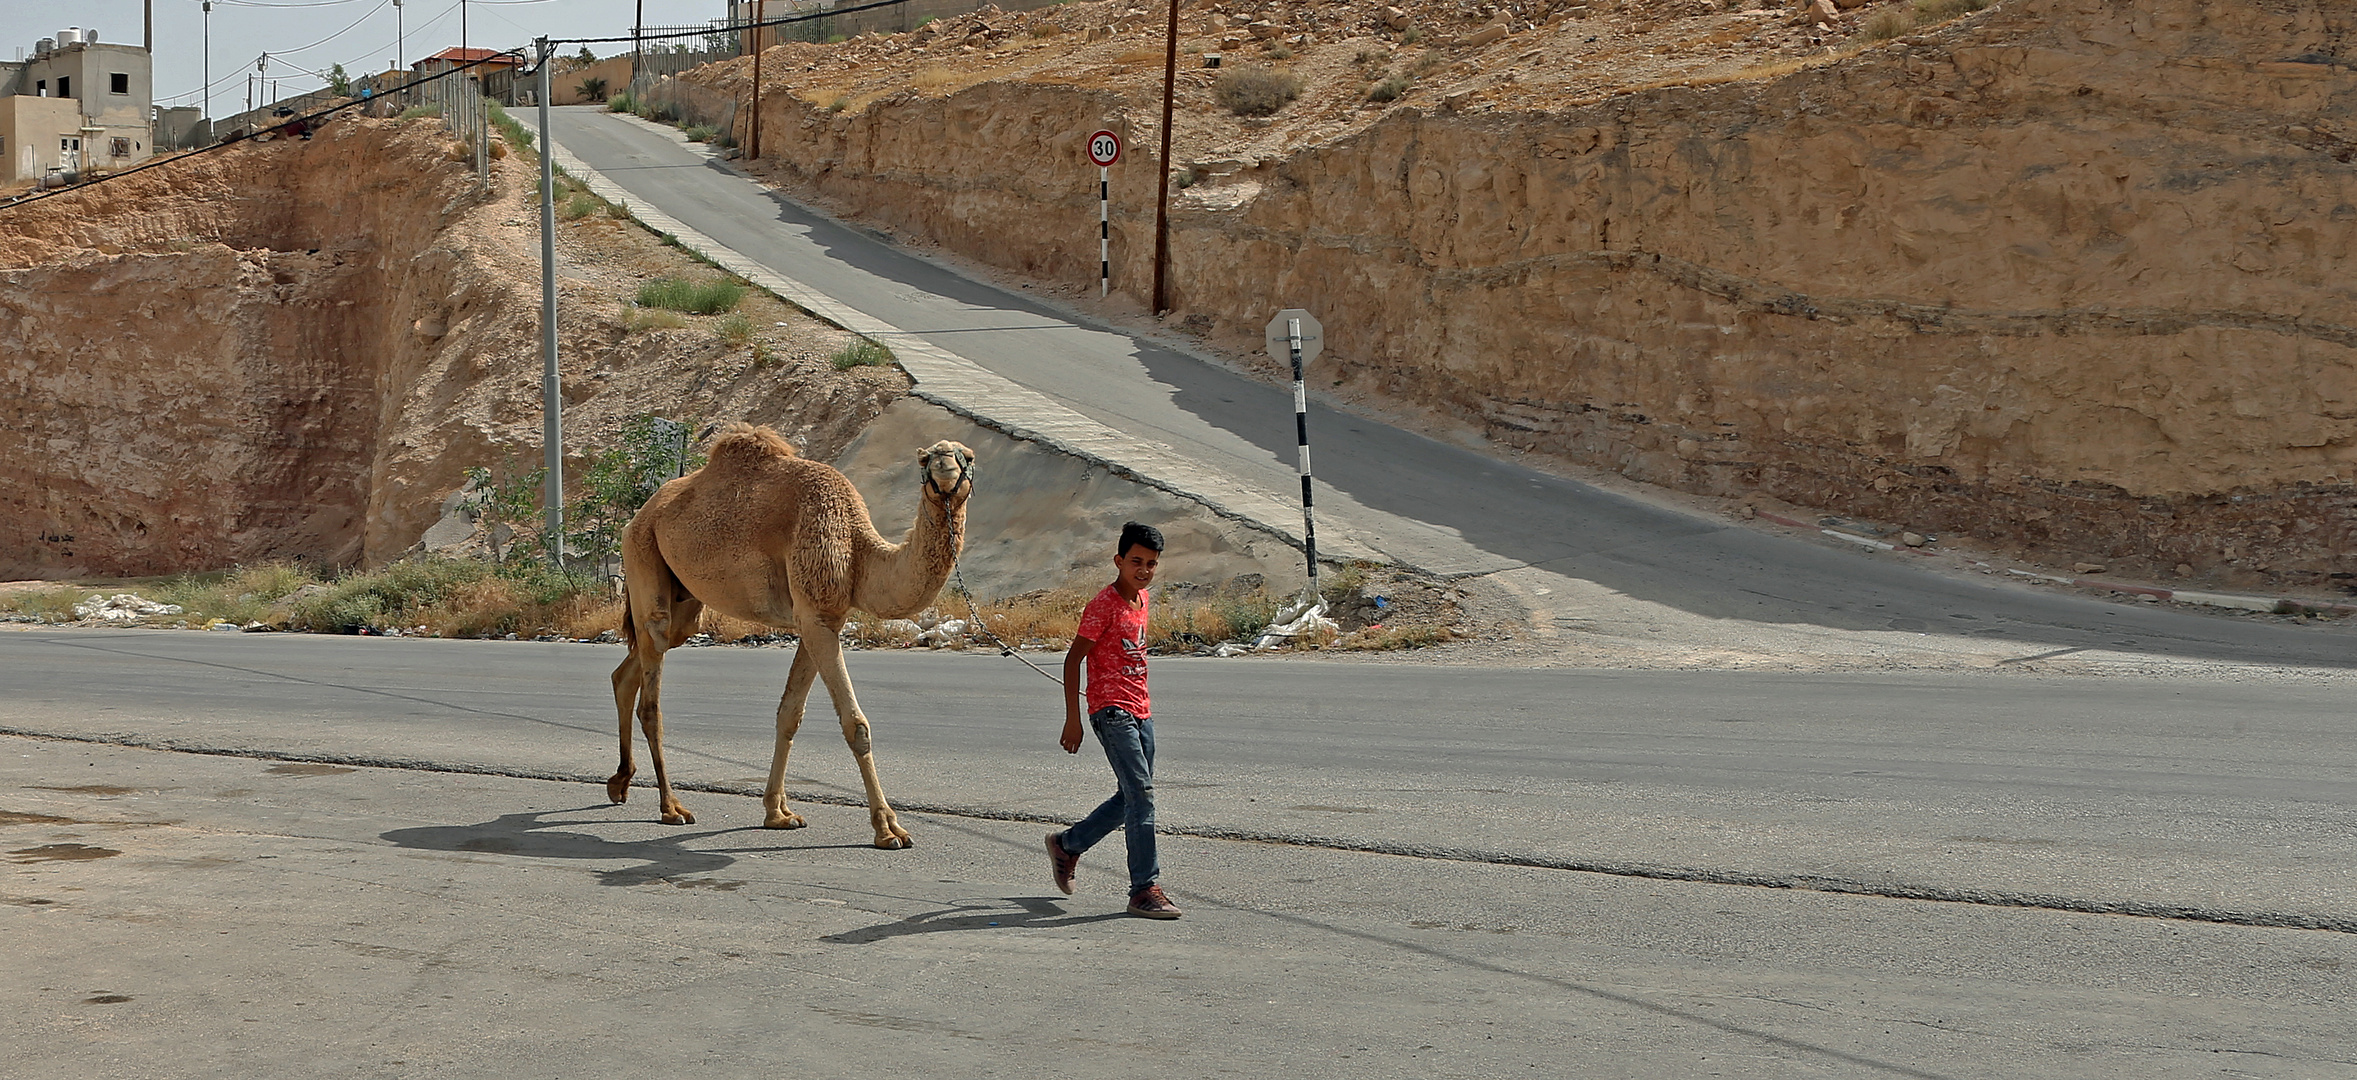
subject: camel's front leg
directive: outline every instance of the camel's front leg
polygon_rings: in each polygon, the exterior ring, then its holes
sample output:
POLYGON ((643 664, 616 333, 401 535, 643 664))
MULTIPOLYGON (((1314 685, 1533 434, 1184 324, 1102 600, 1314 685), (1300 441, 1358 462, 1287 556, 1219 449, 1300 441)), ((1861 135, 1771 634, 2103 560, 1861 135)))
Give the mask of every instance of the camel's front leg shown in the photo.
POLYGON ((835 707, 846 741, 855 757, 866 791, 877 848, 898 849, 914 846, 909 833, 901 827, 884 794, 873 757, 870 726, 858 707, 844 662, 838 627, 827 627, 818 619, 804 618, 800 650, 809 650, 818 675, 824 679, 835 707))
POLYGON ((805 827, 807 821, 787 808, 783 782, 793 739, 803 719, 807 698, 817 673, 817 668, 806 645, 797 644, 785 690, 781 698, 776 717, 776 737, 772 763, 763 797, 765 815, 764 828, 791 829, 805 827))
POLYGON ((611 675, 619 720, 619 760, 616 772, 608 779, 607 788, 610 802, 620 804, 627 801, 630 783, 634 775, 632 726, 635 703, 644 684, 643 672, 635 645, 611 675))

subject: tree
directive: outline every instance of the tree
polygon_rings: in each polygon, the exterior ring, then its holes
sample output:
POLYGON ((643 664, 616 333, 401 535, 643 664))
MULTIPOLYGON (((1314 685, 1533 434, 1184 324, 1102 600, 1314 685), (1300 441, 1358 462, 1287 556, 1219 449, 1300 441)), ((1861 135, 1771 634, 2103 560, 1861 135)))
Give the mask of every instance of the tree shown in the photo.
POLYGON ((340 63, 335 63, 327 75, 329 87, 336 96, 349 96, 352 91, 351 79, 340 63))
POLYGON ((580 65, 586 66, 596 63, 598 59, 588 46, 584 45, 574 57, 580 65))

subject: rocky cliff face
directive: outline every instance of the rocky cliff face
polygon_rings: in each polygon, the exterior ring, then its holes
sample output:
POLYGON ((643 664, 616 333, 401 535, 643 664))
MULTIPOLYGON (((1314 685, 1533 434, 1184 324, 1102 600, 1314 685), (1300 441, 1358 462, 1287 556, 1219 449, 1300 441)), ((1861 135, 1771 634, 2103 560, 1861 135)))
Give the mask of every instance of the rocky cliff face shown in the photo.
MULTIPOLYGON (((2168 574, 2178 563, 2228 582, 2318 585, 2357 549, 2357 326, 2347 266, 2357 235, 2357 9, 2305 0, 2222 5, 2188 0, 2012 0, 1996 11, 1784 76, 1637 91, 1547 112, 1390 110, 1372 125, 1188 188, 1174 208, 1170 283, 1174 317, 1244 351, 1273 308, 1306 306, 1328 326, 1327 354, 1348 383, 1477 421, 1498 441, 1568 455, 1653 482, 1713 493, 1763 492, 1804 504, 2168 574)), ((1131 154, 1150 153, 1152 111, 1143 99, 1036 82, 986 84, 940 98, 907 91, 843 113, 778 92, 765 98, 765 147, 789 181, 870 218, 1012 270, 1078 282, 1094 272, 1094 190, 1077 142, 1101 123, 1136 128, 1131 154)), ((1115 197, 1134 209, 1116 233, 1117 283, 1150 279, 1152 169, 1135 168, 1115 197)), ((1219 156, 1181 140, 1182 161, 1219 156)))
MULTIPOLYGON (((287 558, 333 567, 383 563, 413 548, 473 466, 530 470, 542 459, 537 213, 516 158, 499 164, 487 191, 451 156, 437 123, 352 120, 333 124, 311 141, 241 145, 0 213, 0 578, 164 574, 287 558)), ((898 371, 832 372, 820 354, 753 356, 701 329, 630 331, 614 314, 640 274, 568 258, 562 269, 559 328, 569 473, 635 412, 776 423, 820 457, 835 453, 906 386, 898 371)), ((599 216, 567 228, 622 233, 631 228, 599 216)), ((576 234, 560 230, 560 247, 587 256, 576 234)))

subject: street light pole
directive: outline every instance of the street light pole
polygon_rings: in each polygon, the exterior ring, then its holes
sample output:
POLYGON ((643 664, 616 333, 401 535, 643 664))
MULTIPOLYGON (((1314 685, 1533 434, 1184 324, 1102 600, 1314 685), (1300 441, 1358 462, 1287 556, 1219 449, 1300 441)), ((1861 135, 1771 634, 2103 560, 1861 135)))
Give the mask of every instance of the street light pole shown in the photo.
POLYGON ((212 81, 210 77, 210 15, 212 8, 212 0, 202 0, 204 32, 203 36, 204 70, 203 104, 202 113, 204 119, 209 122, 212 118, 210 108, 210 100, 212 92, 212 81))
POLYGON ((396 11, 397 25, 397 46, 395 62, 395 70, 406 70, 405 59, 405 18, 403 4, 403 0, 391 0, 396 11))
POLYGON ((1157 207, 1151 314, 1158 317, 1167 309, 1165 283, 1168 248, 1168 204, 1179 7, 1179 0, 1169 0, 1166 48, 1166 66, 1158 168, 1160 172, 1157 207))

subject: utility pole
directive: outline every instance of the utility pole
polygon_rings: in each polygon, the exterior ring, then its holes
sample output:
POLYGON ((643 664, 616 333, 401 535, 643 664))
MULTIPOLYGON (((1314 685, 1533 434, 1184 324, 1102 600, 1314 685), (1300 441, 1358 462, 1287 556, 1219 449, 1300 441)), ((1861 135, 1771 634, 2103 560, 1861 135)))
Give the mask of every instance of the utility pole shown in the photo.
POLYGON ((202 116, 207 121, 211 121, 210 101, 212 90, 212 81, 210 77, 210 15, 212 8, 212 0, 203 0, 203 43, 204 79, 202 116))
POLYGON ((632 64, 630 83, 630 95, 634 103, 639 93, 638 81, 643 61, 642 56, 643 8, 644 0, 637 0, 634 16, 632 64))
POLYGON ((765 0, 755 0, 754 26, 750 31, 753 54, 752 87, 749 149, 747 160, 756 159, 760 156, 761 110, 761 69, 762 51, 760 38, 761 30, 760 24, 765 14, 765 0))
POLYGON ((144 32, 143 47, 149 54, 152 59, 154 49, 153 28, 153 0, 145 0, 144 7, 144 32))
POLYGON ((403 0, 391 0, 396 11, 397 25, 397 52, 394 65, 397 70, 406 70, 405 59, 405 19, 403 5, 403 0))
POLYGON ((537 38, 539 61, 537 83, 540 165, 540 214, 542 270, 542 327, 544 431, 546 477, 544 493, 548 547, 552 566, 563 570, 563 491, 561 433, 561 382, 558 353, 554 244, 553 163, 549 110, 552 46, 546 37, 537 38))
POLYGON ((1151 314, 1158 317, 1167 309, 1165 283, 1168 248, 1168 201, 1179 9, 1179 0, 1169 0, 1166 48, 1166 66, 1158 169, 1160 173, 1158 195, 1151 309, 1151 314))

